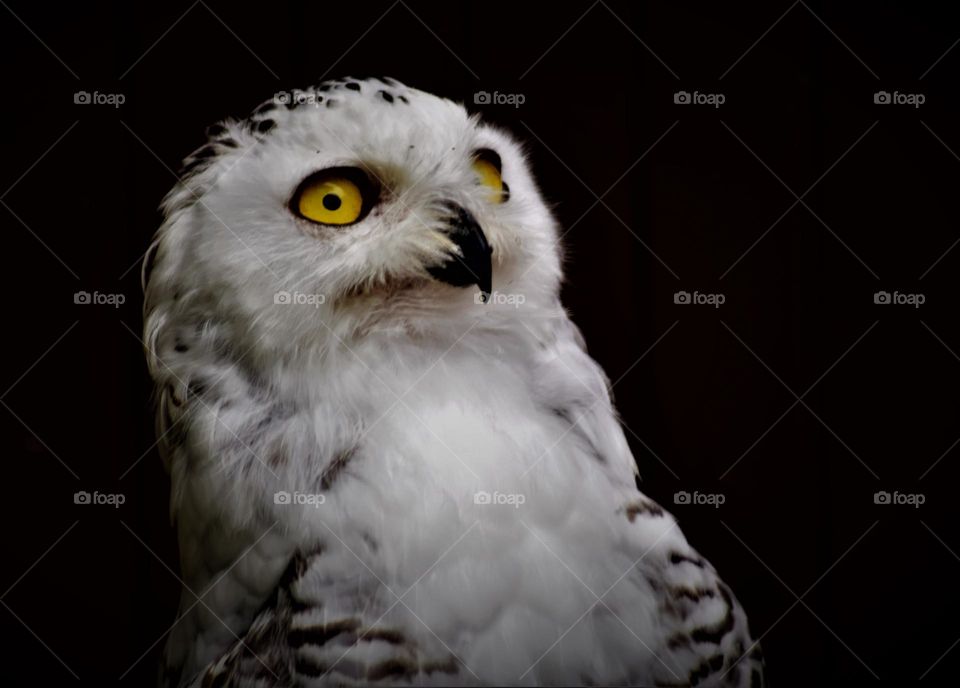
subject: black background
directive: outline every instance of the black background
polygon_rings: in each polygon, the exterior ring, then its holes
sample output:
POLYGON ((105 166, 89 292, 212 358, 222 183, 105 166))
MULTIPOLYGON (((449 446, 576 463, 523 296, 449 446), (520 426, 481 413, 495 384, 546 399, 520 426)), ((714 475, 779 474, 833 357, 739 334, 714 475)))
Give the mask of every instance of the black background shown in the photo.
POLYGON ((691 542, 716 565, 746 607, 776 686, 844 685, 874 681, 947 683, 960 664, 957 462, 960 331, 956 310, 960 127, 957 90, 960 18, 954 9, 885 2, 699 6, 611 1, 595 3, 202 3, 190 4, 78 3, 55 8, 20 1, 0 10, 6 125, 2 189, 6 336, 0 417, 5 442, 3 625, 5 685, 29 674, 63 686, 74 682, 150 685, 180 591, 175 538, 167 517, 168 484, 155 449, 149 386, 141 350, 139 261, 160 219, 156 209, 183 157, 201 143, 204 126, 229 115, 244 115, 278 90, 314 83, 319 76, 389 74, 414 86, 463 101, 527 142, 535 173, 567 233, 566 303, 610 379, 648 493, 675 512, 691 542), (73 504, 75 490, 124 493, 120 509, 73 504), (79 290, 126 295, 121 308, 73 304, 79 290), (921 107, 874 104, 879 90, 925 94, 921 107), (673 303, 679 290, 724 294, 720 308, 673 303), (674 104, 679 90, 724 94, 722 107, 674 104), (879 290, 924 294, 922 307, 874 304, 879 290), (673 504, 676 491, 723 494, 722 507, 673 504), (924 495, 921 507, 874 504, 877 490, 924 495), (523 94, 523 106, 471 104, 477 91, 523 94), (75 91, 124 94, 123 106, 74 104, 75 91))

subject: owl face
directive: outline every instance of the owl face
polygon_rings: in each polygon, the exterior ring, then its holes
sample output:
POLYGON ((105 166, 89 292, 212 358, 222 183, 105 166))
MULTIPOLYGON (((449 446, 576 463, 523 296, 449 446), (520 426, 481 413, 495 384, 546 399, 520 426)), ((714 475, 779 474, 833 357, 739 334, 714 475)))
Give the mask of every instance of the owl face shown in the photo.
POLYGON ((229 121, 208 129, 209 142, 187 159, 185 176, 164 202, 167 218, 157 237, 157 251, 148 288, 148 308, 165 301, 178 312, 215 310, 214 317, 244 324, 272 342, 304 344, 333 326, 341 337, 376 323, 424 329, 448 326, 451 318, 495 320, 516 315, 518 300, 527 308, 555 301, 561 272, 556 227, 535 185, 520 147, 505 133, 470 116, 462 106, 389 80, 346 80, 326 82, 313 89, 276 94, 244 121, 229 121), (523 296, 509 300, 487 298, 490 293, 523 296))

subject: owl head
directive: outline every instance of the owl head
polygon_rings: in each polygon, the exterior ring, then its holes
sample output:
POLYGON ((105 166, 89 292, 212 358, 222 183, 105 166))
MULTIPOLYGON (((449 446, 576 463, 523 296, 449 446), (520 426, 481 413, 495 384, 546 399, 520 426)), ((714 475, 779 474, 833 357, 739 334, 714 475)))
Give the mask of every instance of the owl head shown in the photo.
POLYGON ((455 102, 407 87, 392 79, 344 79, 275 95, 244 120, 229 120, 208 128, 208 142, 186 159, 182 177, 163 202, 165 218, 145 269, 147 349, 156 352, 175 344, 178 327, 230 328, 229 339, 259 350, 301 352, 383 329, 418 336, 464 331, 460 325, 504 329, 516 318, 556 306, 561 270, 556 226, 535 184, 521 147, 504 131, 483 122, 455 102))

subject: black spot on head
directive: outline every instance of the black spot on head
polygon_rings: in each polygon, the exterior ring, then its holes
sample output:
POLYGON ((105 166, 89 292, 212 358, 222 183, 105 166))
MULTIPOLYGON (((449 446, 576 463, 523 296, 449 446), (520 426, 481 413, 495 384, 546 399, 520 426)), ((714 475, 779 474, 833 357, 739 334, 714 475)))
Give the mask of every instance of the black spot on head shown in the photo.
POLYGON ((702 559, 689 556, 674 551, 670 553, 669 558, 671 565, 678 565, 684 563, 689 563, 700 568, 704 568, 705 563, 702 559))
POLYGON ((394 99, 392 95, 388 92, 384 90, 379 90, 378 94, 383 100, 389 103, 393 103, 394 99))
POLYGON ((327 108, 331 109, 335 108, 338 104, 339 101, 331 99, 332 100, 327 100, 326 105, 327 108))
POLYGON ((355 82, 349 82, 345 84, 345 88, 356 91, 360 91, 361 87, 359 83, 355 82))
POLYGON ((319 92, 324 92, 329 91, 331 87, 331 83, 324 83, 320 85, 315 89, 315 90, 319 92))
POLYGON ((189 348, 186 344, 178 340, 175 344, 174 349, 176 352, 181 353, 188 352, 189 348))
POLYGON ((405 104, 409 104, 409 100, 403 95, 399 95, 398 97, 400 101, 401 101, 405 104))
POLYGON ((226 137, 217 140, 216 143, 228 147, 235 148, 239 146, 236 140, 230 137, 226 137))
POLYGON ((276 126, 276 121, 269 119, 264 119, 257 123, 256 128, 261 133, 267 133, 276 126))
POLYGON ((699 602, 704 598, 708 598, 712 599, 716 597, 717 593, 713 589, 705 587, 690 587, 682 586, 671 589, 670 594, 677 600, 686 599, 695 602, 699 602))
POLYGON ((227 131, 223 125, 215 124, 208 127, 205 132, 207 136, 211 138, 215 138, 223 134, 227 131))
POLYGON ((205 166, 207 162, 202 159, 193 159, 181 168, 179 174, 182 177, 186 177, 197 171, 201 166, 205 166))
POLYGON ((216 157, 218 154, 215 144, 211 143, 202 147, 190 155, 180 171, 180 176, 186 176, 198 170, 202 167, 206 167, 212 158, 216 157))
POLYGON ((508 201, 510 197, 510 190, 509 186, 506 182, 502 182, 502 202, 508 201))

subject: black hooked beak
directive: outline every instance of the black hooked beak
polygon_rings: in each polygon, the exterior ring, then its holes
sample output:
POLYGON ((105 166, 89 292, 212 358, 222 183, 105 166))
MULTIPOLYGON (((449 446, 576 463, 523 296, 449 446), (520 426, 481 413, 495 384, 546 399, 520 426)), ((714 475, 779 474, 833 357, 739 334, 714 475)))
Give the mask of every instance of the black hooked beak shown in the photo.
POLYGON ((480 288, 482 301, 487 302, 492 290, 492 250, 480 226, 472 214, 461 206, 451 203, 450 208, 452 216, 447 231, 448 236, 455 244, 460 253, 452 252, 448 253, 447 260, 440 265, 428 268, 428 272, 436 279, 454 286, 463 287, 475 284, 480 288))

